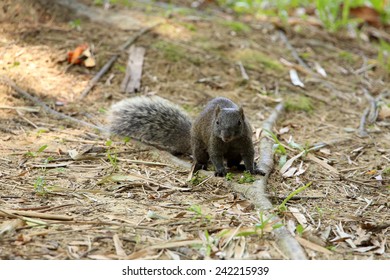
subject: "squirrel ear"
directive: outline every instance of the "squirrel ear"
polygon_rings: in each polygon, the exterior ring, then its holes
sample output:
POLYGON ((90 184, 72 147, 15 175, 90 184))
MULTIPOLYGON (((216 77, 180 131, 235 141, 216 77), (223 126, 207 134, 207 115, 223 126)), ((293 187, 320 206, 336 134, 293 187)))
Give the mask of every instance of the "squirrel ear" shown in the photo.
POLYGON ((240 106, 239 109, 240 117, 241 115, 242 119, 243 121, 245 119, 244 110, 243 112, 243 107, 240 106))
POLYGON ((219 114, 221 110, 220 105, 218 104, 215 109, 215 116, 217 117, 219 114))

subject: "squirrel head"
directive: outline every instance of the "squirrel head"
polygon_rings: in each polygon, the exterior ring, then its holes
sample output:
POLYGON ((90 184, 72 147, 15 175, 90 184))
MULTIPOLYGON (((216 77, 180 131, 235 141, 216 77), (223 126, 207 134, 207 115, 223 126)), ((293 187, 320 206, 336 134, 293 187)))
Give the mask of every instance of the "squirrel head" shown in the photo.
POLYGON ((233 140, 242 136, 244 132, 245 120, 244 112, 242 106, 238 109, 232 108, 222 108, 218 105, 217 105, 214 112, 214 118, 213 129, 214 135, 222 139, 223 142, 229 142, 233 140))

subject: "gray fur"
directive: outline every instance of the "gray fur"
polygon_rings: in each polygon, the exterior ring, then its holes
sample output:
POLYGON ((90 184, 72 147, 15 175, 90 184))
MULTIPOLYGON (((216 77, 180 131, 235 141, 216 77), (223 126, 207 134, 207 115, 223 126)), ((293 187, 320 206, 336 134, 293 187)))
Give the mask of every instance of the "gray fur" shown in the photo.
POLYGON ((111 133, 123 136, 127 136, 164 149, 174 154, 189 154, 191 151, 190 135, 191 127, 191 119, 181 108, 165 99, 157 96, 149 97, 140 96, 123 100, 113 105, 109 114, 109 128, 111 133))
POLYGON ((210 101, 194 122, 191 132, 192 149, 192 153, 195 160, 195 170, 201 169, 206 167, 209 160, 211 160, 215 168, 215 176, 226 176, 226 171, 223 160, 226 159, 228 167, 238 165, 243 159, 246 170, 252 173, 258 172, 254 168, 254 149, 252 139, 252 133, 250 125, 245 118, 243 110, 230 100, 221 96, 210 101))

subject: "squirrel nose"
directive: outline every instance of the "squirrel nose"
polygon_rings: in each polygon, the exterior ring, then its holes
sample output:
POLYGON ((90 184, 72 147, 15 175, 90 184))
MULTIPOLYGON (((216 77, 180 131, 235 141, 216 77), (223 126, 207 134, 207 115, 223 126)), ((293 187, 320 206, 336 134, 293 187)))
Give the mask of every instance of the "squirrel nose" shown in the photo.
POLYGON ((232 137, 226 136, 222 136, 222 141, 226 143, 226 142, 230 142, 232 139, 232 137))

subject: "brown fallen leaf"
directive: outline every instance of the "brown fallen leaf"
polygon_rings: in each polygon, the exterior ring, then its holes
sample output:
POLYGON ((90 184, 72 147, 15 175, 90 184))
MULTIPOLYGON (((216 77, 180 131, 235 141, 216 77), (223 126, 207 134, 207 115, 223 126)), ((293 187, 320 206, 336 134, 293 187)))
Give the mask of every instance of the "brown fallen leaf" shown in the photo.
POLYGON ((68 63, 71 64, 81 64, 83 60, 82 58, 83 56, 83 52, 88 49, 88 45, 86 44, 82 44, 78 46, 72 51, 69 51, 68 54, 68 63))
POLYGON ((69 51, 67 56, 67 60, 69 64, 73 65, 78 64, 82 64, 86 67, 94 67, 96 64, 95 59, 90 47, 89 48, 88 44, 84 43, 76 47, 73 51, 69 51))
POLYGON ((361 19, 368 24, 377 28, 380 28, 382 25, 380 20, 380 16, 379 12, 372 8, 367 6, 361 6, 359 7, 351 7, 349 11, 350 16, 353 17, 361 19))

